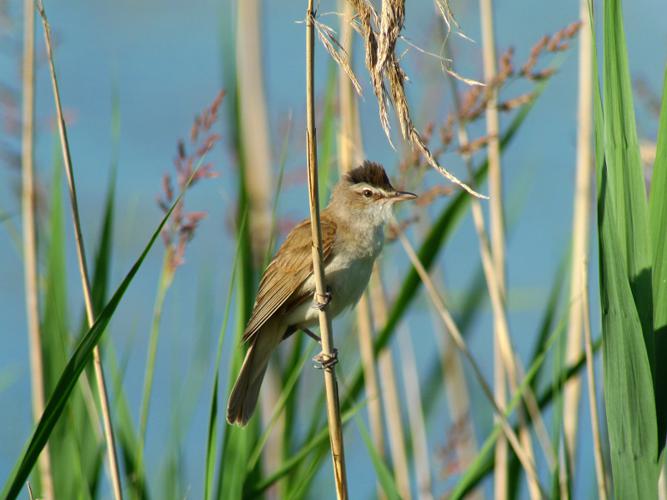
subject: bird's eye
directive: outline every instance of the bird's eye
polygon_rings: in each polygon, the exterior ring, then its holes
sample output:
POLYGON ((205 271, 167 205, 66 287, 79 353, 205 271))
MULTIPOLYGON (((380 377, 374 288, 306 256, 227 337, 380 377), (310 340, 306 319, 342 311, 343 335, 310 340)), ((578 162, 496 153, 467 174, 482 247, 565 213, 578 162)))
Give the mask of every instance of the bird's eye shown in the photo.
POLYGON ((362 191, 362 195, 367 198, 371 198, 373 194, 371 190, 369 189, 365 189, 362 191))

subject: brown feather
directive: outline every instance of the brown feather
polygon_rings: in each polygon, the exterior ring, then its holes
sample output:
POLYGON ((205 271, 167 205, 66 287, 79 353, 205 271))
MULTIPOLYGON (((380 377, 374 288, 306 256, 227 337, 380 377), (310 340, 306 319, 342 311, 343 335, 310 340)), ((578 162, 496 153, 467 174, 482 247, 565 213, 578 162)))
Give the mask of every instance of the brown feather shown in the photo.
MULTIPOLYGON (((302 285, 312 274, 311 231, 310 220, 305 220, 296 226, 290 233, 263 274, 251 316, 243 336, 243 341, 248 342, 276 312, 282 309, 288 309, 304 300, 303 294, 297 294, 302 285)), ((321 213, 321 225, 323 249, 323 261, 327 262, 331 255, 336 233, 336 224, 326 212, 321 213)))

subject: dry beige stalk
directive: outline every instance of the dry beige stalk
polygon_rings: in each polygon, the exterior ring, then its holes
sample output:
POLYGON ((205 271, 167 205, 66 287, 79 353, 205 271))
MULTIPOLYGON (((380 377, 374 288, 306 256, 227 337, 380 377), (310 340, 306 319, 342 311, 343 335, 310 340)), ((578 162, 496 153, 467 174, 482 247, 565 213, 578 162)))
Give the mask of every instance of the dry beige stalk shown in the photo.
MULTIPOLYGON (((385 455, 384 428, 382 414, 382 401, 375 363, 376 359, 373 350, 373 330, 369 300, 366 293, 360 298, 357 308, 357 319, 360 353, 362 364, 368 409, 369 421, 374 445, 380 456, 384 461, 385 455)), ((379 481, 376 484, 378 499, 383 500, 387 498, 379 481)))
MULTIPOLYGON (((245 155, 245 167, 247 172, 252 172, 252 182, 245 182, 248 193, 251 243, 254 263, 261 263, 266 254, 271 236, 272 212, 272 178, 271 143, 266 98, 264 88, 260 2, 256 0, 244 0, 238 4, 236 24, 236 61, 239 92, 240 141, 245 155)), ((268 424, 268 420, 279 398, 280 386, 274 364, 270 362, 266 377, 265 388, 260 393, 260 402, 262 423, 265 428, 268 424)), ((262 454, 263 465, 268 470, 275 470, 279 464, 282 453, 281 436, 285 417, 281 415, 267 441, 266 452, 262 454)), ((269 497, 277 495, 277 487, 273 487, 269 492, 269 497)))
POLYGON ((398 337, 401 356, 401 368, 405 386, 407 410, 414 452, 414 459, 417 481, 418 499, 423 500, 433 500, 431 470, 429 456, 428 441, 423 410, 418 372, 414 350, 411 338, 411 332, 405 325, 399 328, 398 337))
POLYGON ((265 92, 263 86, 263 63, 261 38, 260 3, 256 0, 245 0, 238 5, 237 20, 236 62, 238 83, 241 90, 238 94, 240 111, 240 138, 244 152, 247 172, 252 172, 252 182, 247 182, 250 211, 249 215, 252 250, 255 262, 261 262, 265 255, 270 236, 272 209, 272 193, 271 144, 265 92))
MULTIPOLYGON (((383 404, 389 438, 390 449, 398 491, 402 498, 407 500, 411 499, 409 472, 401 412, 400 401, 396 379, 397 370, 395 365, 391 348, 387 347, 379 354, 378 359, 383 404)), ((374 325, 385 325, 388 317, 387 306, 379 261, 374 266, 369 285, 369 292, 373 315, 374 325)))
MULTIPOLYGON (((504 312, 505 302, 505 252, 502 191, 502 179, 500 167, 499 122, 497 103, 497 77, 495 41, 493 23, 492 0, 480 0, 480 10, 484 72, 485 80, 489 86, 487 90, 486 115, 486 132, 491 139, 487 145, 489 170, 488 174, 490 195, 493 199, 490 206, 492 263, 493 271, 497 277, 497 292, 500 310, 504 312)), ((508 332, 505 325, 498 321, 497 312, 494 316, 494 381, 495 393, 502 408, 506 403, 506 376, 507 362, 513 358, 511 346, 507 345, 508 332)), ((495 499, 504 500, 507 494, 507 449, 500 439, 496 445, 495 480, 495 499)), ((534 482, 529 482, 531 496, 536 497, 534 482)), ((527 446, 526 434, 522 433, 522 442, 527 446)), ((476 216, 476 227, 480 232, 480 222, 476 216)), ((493 297, 493 291, 489 283, 489 291, 493 297)), ((484 246, 480 238, 480 247, 484 246)), ((485 274, 489 273, 485 265, 485 274)))
MULTIPOLYGON (((29 344, 30 348, 30 370, 31 374, 33 418, 36 424, 43 414, 45 403, 44 377, 41 335, 39 317, 39 301, 37 255, 36 202, 36 184, 34 170, 34 118, 35 96, 35 50, 34 46, 35 28, 35 5, 33 0, 24 0, 24 40, 22 64, 22 150, 21 154, 22 186, 21 200, 22 206, 23 247, 26 308, 29 344)), ((50 500, 54 498, 54 491, 49 448, 47 443, 39 456, 38 467, 41 486, 41 497, 50 500)))
MULTIPOLYGON (((584 280, 587 273, 586 265, 588 260, 590 224, 593 191, 592 187, 593 171, 591 137, 592 139, 592 104, 593 94, 592 71, 592 41, 587 0, 582 0, 580 4, 580 13, 582 24, 579 49, 579 73, 578 118, 576 172, 572 229, 572 256, 570 290, 570 306, 568 323, 566 360, 569 364, 582 355, 582 330, 584 326, 584 305, 587 300, 587 284, 584 280)), ((574 377, 565 385, 564 399, 563 421, 565 444, 571 469, 576 470, 576 451, 579 410, 582 387, 582 377, 574 377)))
MULTIPOLYGON (((66 128, 61 102, 53 57, 50 27, 41 0, 38 4, 38 8, 42 21, 51 79, 57 114, 57 121, 63 158, 63 162, 68 183, 78 262, 80 272, 88 326, 91 327, 95 321, 86 257, 79 216, 78 203, 66 128)), ((123 497, 113 429, 111 421, 108 394, 102 364, 99 346, 95 346, 93 350, 93 362, 102 413, 106 444, 106 448, 110 479, 116 500, 122 500, 123 497)))
MULTIPOLYGON (((599 426, 599 419, 597 405, 596 382, 594 364, 594 358, 589 314, 590 308, 588 297, 588 285, 587 287, 588 276, 587 269, 585 265, 584 270, 584 285, 587 289, 583 291, 582 303, 583 317, 584 339, 586 358, 587 375, 589 380, 588 387, 589 406, 594 447, 594 454, 595 466, 598 489, 598 499, 605 500, 608 498, 607 492, 605 466, 604 457, 602 449, 602 441, 599 426)), ((588 10, 586 2, 582 0, 582 5, 588 10)), ((661 477, 663 476, 665 469, 663 466, 661 473, 661 477)))
MULTIPOLYGON (((313 0, 309 0, 306 15, 306 96, 307 118, 307 155, 309 206, 311 228, 312 246, 313 275, 316 290, 315 299, 325 297, 322 239, 318 193, 317 144, 315 126, 314 85, 314 19, 313 0)), ((348 495, 343 436, 338 388, 334 364, 329 364, 323 369, 327 407, 327 414, 337 499, 347 500, 348 495)), ((335 353, 330 316, 324 307, 319 312, 319 321, 322 349, 322 359, 334 359, 335 353)))

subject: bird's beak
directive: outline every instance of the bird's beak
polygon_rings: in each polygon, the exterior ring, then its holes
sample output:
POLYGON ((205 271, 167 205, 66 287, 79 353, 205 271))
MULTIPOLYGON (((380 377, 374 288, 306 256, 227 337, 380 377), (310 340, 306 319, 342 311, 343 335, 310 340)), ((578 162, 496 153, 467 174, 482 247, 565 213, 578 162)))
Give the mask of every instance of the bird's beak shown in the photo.
POLYGON ((404 191, 395 191, 392 195, 392 201, 398 202, 401 201, 409 200, 417 198, 417 195, 413 193, 404 191))

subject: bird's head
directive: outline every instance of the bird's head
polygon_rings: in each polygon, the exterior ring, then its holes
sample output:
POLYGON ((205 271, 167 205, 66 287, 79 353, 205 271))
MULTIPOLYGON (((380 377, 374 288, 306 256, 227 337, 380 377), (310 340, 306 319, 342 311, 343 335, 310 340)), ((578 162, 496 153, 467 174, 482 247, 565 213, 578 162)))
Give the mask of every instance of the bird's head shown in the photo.
POLYGON ((357 222, 368 223, 375 226, 383 224, 388 221, 391 215, 391 208, 395 203, 416 198, 415 194, 408 192, 396 190, 392 185, 383 167, 376 163, 365 161, 362 165, 346 173, 335 188, 332 197, 330 207, 340 215, 358 219, 357 222))

